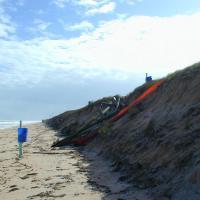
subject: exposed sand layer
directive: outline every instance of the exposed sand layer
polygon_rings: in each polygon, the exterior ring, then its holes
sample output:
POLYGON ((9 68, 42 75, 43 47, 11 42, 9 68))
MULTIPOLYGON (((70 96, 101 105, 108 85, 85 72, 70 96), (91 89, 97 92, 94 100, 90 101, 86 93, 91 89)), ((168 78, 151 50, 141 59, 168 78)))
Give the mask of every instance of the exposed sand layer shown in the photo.
POLYGON ((83 154, 79 151, 71 147, 59 150, 57 149, 51 150, 50 148, 52 141, 56 139, 55 132, 45 127, 41 124, 28 125, 29 131, 29 138, 31 141, 24 143, 23 147, 24 151, 23 158, 19 160, 18 155, 17 133, 15 128, 0 130, 0 199, 11 200, 17 200, 32 199, 36 200, 41 199, 55 200, 53 199, 82 200, 119 199, 143 200, 148 199, 144 192, 136 192, 126 183, 120 182, 119 179, 121 175, 117 172, 114 172, 110 164, 100 159, 101 158, 95 159, 96 155, 88 152, 83 154))

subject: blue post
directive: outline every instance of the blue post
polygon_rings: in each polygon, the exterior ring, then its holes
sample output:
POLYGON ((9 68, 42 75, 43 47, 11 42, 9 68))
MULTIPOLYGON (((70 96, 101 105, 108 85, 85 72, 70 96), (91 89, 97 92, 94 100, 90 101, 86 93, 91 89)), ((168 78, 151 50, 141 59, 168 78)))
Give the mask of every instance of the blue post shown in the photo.
POLYGON ((145 81, 148 82, 152 81, 152 76, 148 76, 148 73, 146 73, 146 76, 145 81))

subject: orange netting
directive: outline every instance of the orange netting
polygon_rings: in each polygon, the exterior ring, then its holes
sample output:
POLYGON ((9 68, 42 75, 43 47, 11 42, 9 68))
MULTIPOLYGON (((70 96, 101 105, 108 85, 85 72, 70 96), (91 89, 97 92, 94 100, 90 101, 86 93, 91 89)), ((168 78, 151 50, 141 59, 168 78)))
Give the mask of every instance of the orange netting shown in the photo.
POLYGON ((118 113, 113 117, 112 117, 110 121, 112 122, 117 120, 119 119, 127 113, 130 108, 136 105, 142 101, 149 95, 157 89, 164 81, 165 80, 161 80, 159 81, 149 88, 140 96, 136 99, 130 104, 126 107, 124 108, 118 113))

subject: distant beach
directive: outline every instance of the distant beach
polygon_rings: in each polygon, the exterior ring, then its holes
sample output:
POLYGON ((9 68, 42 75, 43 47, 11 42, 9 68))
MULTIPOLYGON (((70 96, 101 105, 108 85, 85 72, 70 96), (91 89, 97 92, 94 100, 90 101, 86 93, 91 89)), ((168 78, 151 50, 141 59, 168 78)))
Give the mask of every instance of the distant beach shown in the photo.
MULTIPOLYGON (((12 127, 19 126, 19 121, 21 120, 0 120, 0 129, 3 129, 12 127)), ((34 124, 35 123, 42 122, 38 120, 39 121, 22 121, 23 123, 23 125, 34 124)))

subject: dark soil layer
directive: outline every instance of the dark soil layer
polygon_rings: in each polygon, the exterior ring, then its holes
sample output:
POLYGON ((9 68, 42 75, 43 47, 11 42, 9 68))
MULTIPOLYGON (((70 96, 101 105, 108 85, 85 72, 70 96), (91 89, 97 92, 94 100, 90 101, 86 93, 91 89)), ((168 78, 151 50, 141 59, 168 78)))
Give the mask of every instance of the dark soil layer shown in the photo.
MULTIPOLYGON (((131 109, 123 118, 114 123, 104 122, 101 126, 100 133, 86 148, 92 151, 98 151, 99 153, 112 160, 116 170, 122 170, 127 175, 121 178, 133 183, 137 187, 143 189, 149 189, 155 199, 190 200, 200 200, 200 63, 197 64, 175 73, 165 78, 165 82, 153 93, 135 108, 131 109)), ((73 111, 69 111, 46 121, 48 125, 57 130, 63 135, 72 133, 88 122, 96 117, 100 104, 105 98, 92 103, 81 109, 73 111)), ((123 98, 129 103, 137 97, 149 87, 149 84, 145 84, 123 98)))

